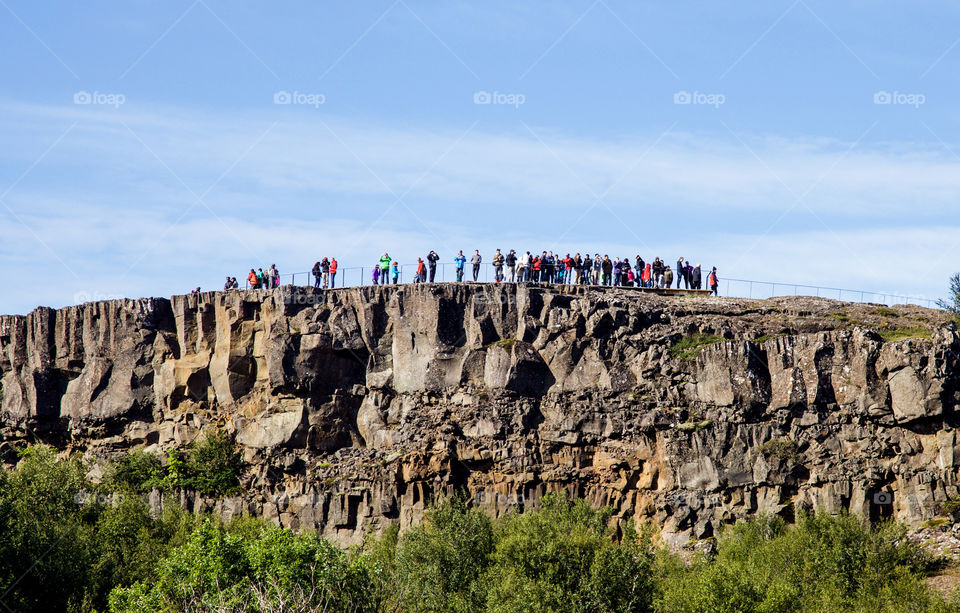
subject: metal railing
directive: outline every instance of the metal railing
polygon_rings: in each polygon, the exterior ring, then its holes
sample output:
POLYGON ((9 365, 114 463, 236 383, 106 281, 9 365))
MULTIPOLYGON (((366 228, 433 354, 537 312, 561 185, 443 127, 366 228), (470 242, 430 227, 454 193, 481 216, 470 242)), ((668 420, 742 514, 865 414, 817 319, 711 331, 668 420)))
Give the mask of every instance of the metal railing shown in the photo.
MULTIPOLYGON (((938 309, 937 300, 888 292, 881 292, 800 284, 726 278, 720 277, 720 294, 724 296, 761 299, 788 296, 812 296, 836 299, 841 301, 878 303, 888 305, 915 305, 938 309)), ((372 273, 375 266, 363 267, 339 267, 333 281, 335 288, 374 285, 372 273)), ((317 283, 311 271, 281 274, 279 283, 314 287, 317 283)), ((437 264, 434 282, 456 282, 456 264, 451 262, 437 264)), ((398 265, 397 284, 412 282, 415 276, 417 264, 398 265)), ((494 266, 486 261, 481 267, 477 278, 477 282, 491 282, 494 278, 494 266)), ((463 270, 463 281, 474 281, 472 266, 468 261, 463 270)), ((387 280, 379 279, 378 285, 393 285, 393 275, 389 271, 387 280)), ((703 287, 707 290, 706 281, 709 271, 704 271, 702 277, 703 287)), ((508 268, 504 265, 504 278, 509 282, 510 276, 508 268)), ((243 281, 244 289, 250 289, 249 281, 243 281)), ((318 286, 322 287, 322 277, 318 286)))

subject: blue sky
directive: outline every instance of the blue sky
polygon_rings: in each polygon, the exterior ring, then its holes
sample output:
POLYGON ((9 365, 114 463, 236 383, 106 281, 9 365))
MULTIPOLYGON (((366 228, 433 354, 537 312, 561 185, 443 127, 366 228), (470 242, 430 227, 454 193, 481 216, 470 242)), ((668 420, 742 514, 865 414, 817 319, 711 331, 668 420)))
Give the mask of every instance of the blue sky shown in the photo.
POLYGON ((960 264, 958 89, 960 7, 941 2, 828 2, 809 0, 736 3, 618 1, 429 3, 408 0, 344 3, 183 0, 73 3, 0 0, 0 266, 13 274, 0 298, 0 313, 25 313, 40 305, 61 306, 85 299, 165 295, 221 287, 223 276, 274 263, 285 273, 307 270, 319 257, 335 255, 344 267, 370 265, 385 250, 405 264, 434 248, 447 260, 458 250, 508 248, 688 258, 735 278, 801 283, 939 297, 960 264))

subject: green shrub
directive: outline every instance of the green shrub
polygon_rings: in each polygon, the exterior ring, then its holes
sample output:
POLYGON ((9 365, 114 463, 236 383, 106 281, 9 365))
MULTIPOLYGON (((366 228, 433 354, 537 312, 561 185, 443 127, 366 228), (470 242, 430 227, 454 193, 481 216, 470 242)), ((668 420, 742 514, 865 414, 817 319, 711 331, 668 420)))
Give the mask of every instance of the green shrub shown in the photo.
POLYGON ((190 444, 185 451, 172 450, 168 452, 166 468, 165 486, 190 489, 207 496, 221 496, 233 494, 240 490, 240 476, 242 468, 242 461, 234 439, 222 432, 211 432, 190 444))
POLYGON ((778 460, 797 461, 800 457, 796 442, 790 439, 782 438, 778 439, 773 439, 761 445, 757 450, 761 454, 766 458, 770 458, 778 460))
POLYGON ((346 554, 325 540, 314 535, 298 535, 280 528, 263 526, 257 532, 244 534, 232 532, 218 522, 208 520, 195 530, 186 544, 175 549, 158 564, 154 578, 112 591, 109 599, 110 611, 115 613, 183 611, 191 610, 264 611, 309 610, 337 612, 372 610, 373 604, 370 599, 370 570, 363 561, 349 563, 346 554))
POLYGON ((672 346, 670 350, 671 357, 675 359, 692 360, 697 357, 704 347, 726 341, 723 337, 716 336, 703 333, 697 333, 697 334, 683 338, 672 346))
POLYGON ((905 538, 904 530, 891 524, 872 529, 851 515, 830 515, 800 516, 797 525, 789 528, 778 518, 762 518, 740 523, 724 532, 717 540, 717 554, 711 559, 700 559, 687 568, 673 566, 662 578, 662 593, 656 609, 663 612, 715 611, 722 612, 811 611, 938 611, 947 606, 924 587, 922 577, 928 561, 918 547, 905 538))
POLYGON ((650 573, 652 555, 646 546, 635 539, 626 547, 617 546, 607 525, 611 509, 595 510, 584 500, 571 501, 564 493, 543 496, 540 511, 507 516, 497 527, 496 545, 491 557, 491 565, 484 578, 486 589, 486 611, 493 613, 508 613, 533 611, 554 612, 582 612, 646 611, 652 602, 653 588, 650 573))
POLYGON ((465 497, 459 496, 449 500, 442 500, 427 513, 422 524, 410 531, 399 540, 395 559, 397 586, 401 591, 398 600, 404 611, 415 612, 436 612, 445 611, 469 613, 483 609, 484 595, 478 581, 488 565, 494 542, 492 522, 486 514, 476 509, 467 508, 465 497))
POLYGON ((141 450, 129 454, 116 461, 108 477, 110 484, 118 490, 136 493, 146 493, 154 489, 164 489, 170 484, 165 480, 166 472, 162 460, 158 455, 141 450))

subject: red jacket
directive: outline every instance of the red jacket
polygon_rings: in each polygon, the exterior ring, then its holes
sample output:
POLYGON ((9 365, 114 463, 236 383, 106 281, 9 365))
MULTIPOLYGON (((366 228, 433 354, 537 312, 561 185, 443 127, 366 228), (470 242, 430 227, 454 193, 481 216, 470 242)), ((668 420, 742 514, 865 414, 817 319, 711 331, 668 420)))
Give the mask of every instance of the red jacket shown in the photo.
POLYGON ((333 258, 330 263, 330 265, 329 272, 332 274, 337 272, 337 261, 333 258))

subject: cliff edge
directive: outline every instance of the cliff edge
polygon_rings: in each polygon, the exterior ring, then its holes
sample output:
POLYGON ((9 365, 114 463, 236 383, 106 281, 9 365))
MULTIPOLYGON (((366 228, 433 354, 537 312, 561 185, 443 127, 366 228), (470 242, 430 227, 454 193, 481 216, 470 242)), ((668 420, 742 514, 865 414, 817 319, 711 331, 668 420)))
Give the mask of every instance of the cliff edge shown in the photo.
POLYGON ((626 289, 527 285, 432 284, 339 289, 325 292, 296 287, 95 303, 0 318, 0 370, 2 389, 0 454, 9 462, 15 445, 37 440, 102 459, 140 447, 159 451, 187 444, 209 427, 235 433, 246 464, 243 495, 213 501, 183 494, 183 504, 232 516, 247 512, 273 519, 290 528, 312 528, 343 545, 394 522, 405 527, 418 520, 434 495, 466 488, 475 503, 496 514, 536 502, 545 491, 562 489, 615 509, 617 518, 653 521, 673 546, 711 536, 722 523, 761 512, 791 515, 801 508, 841 510, 916 524, 936 516, 940 504, 960 495, 958 332, 946 313, 915 307, 891 308, 811 298, 745 299, 653 296, 626 289))

